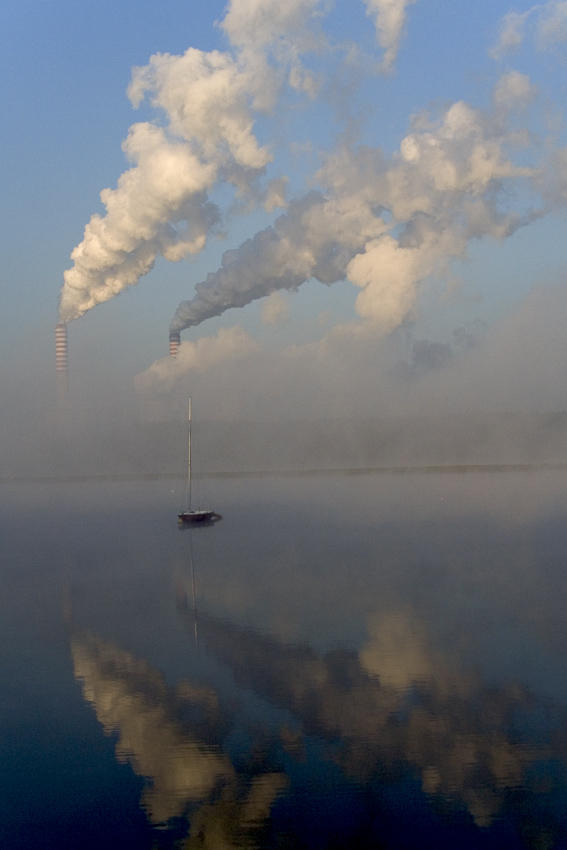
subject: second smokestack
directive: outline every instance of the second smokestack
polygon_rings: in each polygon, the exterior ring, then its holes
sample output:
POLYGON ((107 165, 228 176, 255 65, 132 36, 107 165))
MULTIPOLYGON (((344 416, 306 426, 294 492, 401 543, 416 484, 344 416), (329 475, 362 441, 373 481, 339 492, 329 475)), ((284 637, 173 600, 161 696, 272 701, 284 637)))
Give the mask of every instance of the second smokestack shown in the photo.
POLYGON ((171 357, 176 357, 181 340, 180 336, 180 332, 173 332, 169 334, 169 352, 171 357))

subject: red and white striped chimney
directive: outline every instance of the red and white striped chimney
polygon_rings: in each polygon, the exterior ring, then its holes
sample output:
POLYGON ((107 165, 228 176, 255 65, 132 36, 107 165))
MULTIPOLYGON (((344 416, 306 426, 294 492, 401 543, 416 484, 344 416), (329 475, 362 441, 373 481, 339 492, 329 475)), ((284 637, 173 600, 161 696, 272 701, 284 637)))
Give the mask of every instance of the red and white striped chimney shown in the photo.
POLYGON ((171 357, 176 357, 181 340, 180 336, 180 332, 173 332, 169 334, 169 352, 171 357))
POLYGON ((68 368, 68 352, 67 331, 67 327, 66 323, 60 322, 56 324, 55 331, 56 364, 56 371, 66 373, 68 368))

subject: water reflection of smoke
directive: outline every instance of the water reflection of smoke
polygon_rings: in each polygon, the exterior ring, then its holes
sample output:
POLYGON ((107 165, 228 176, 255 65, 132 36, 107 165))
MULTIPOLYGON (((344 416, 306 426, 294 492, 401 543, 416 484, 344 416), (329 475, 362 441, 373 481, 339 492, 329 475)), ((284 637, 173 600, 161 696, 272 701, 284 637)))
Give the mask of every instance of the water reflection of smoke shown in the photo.
MULTIPOLYGON (((532 817, 545 794, 566 792, 561 770, 541 784, 544 760, 567 750, 567 731, 560 713, 517 684, 490 688, 474 673, 460 671, 430 645, 425 628, 406 612, 373 619, 368 626, 369 639, 359 652, 336 650, 321 655, 305 645, 288 646, 271 637, 202 615, 199 623, 207 649, 231 669, 236 683, 293 713, 293 728, 283 725, 268 734, 259 719, 251 728, 250 751, 231 763, 223 747, 237 719, 221 710, 215 690, 188 680, 169 688, 160 672, 120 648, 89 635, 76 635, 71 643, 76 675, 106 734, 117 734, 116 755, 149 781, 141 801, 153 825, 185 822, 184 848, 265 847, 274 803, 291 781, 281 771, 281 756, 268 755, 269 751, 289 754, 300 770, 313 771, 310 735, 323 742, 324 759, 378 803, 376 789, 412 776, 431 801, 449 811, 465 808, 478 827, 489 827, 497 817, 509 816, 520 829, 537 833, 527 846, 536 846, 543 834, 542 817, 532 817), (548 741, 526 718, 548 712, 548 741)), ((181 611, 192 631, 191 609, 178 599, 181 611)))
POLYGON ((215 850, 237 848, 262 848, 262 835, 274 801, 288 783, 282 773, 267 773, 253 779, 249 794, 242 800, 237 799, 233 791, 225 792, 220 800, 203 805, 191 819, 191 827, 189 837, 183 846, 184 850, 193 850, 198 847, 202 850, 215 850))
POLYGON ((209 688, 184 680, 174 689, 168 688, 162 675, 148 664, 116 646, 88 634, 74 637, 71 647, 76 678, 81 681, 85 700, 92 704, 106 734, 117 734, 116 753, 118 761, 129 762, 136 773, 149 781, 141 800, 150 821, 159 826, 188 814, 191 805, 190 829, 183 846, 187 848, 258 848, 262 846, 262 835, 274 801, 287 783, 285 775, 270 772, 259 775, 250 783, 236 772, 220 745, 230 726, 220 708, 216 693, 209 688))
POLYGON ((143 804, 152 823, 160 823, 183 814, 187 803, 209 797, 217 787, 231 780, 233 776, 232 765, 213 742, 222 720, 214 692, 183 682, 174 693, 169 691, 161 674, 139 659, 111 644, 107 644, 91 636, 73 640, 72 651, 76 678, 82 682, 84 698, 93 705, 98 719, 107 734, 117 733, 116 755, 119 761, 129 762, 136 773, 149 779, 151 783, 144 793, 143 804), (190 727, 182 722, 184 702, 203 709, 198 720, 194 717, 190 727))
MULTIPOLYGON (((477 674, 457 672, 429 646, 423 628, 406 615, 392 615, 371 624, 370 640, 360 653, 335 650, 321 656, 306 645, 286 646, 268 636, 202 615, 201 628, 208 650, 230 667, 238 684, 293 712, 301 724, 302 734, 317 735, 329 742, 329 756, 352 778, 365 784, 376 778, 386 783, 398 780, 407 771, 420 778, 423 791, 439 801, 459 807, 464 805, 478 826, 488 827, 499 813, 512 811, 509 804, 514 791, 531 794, 527 775, 531 766, 552 756, 552 743, 533 739, 521 728, 521 720, 532 710, 539 712, 546 709, 532 694, 515 682, 497 689, 486 686, 477 674)), ((299 741, 292 741, 294 750, 301 753, 299 741)), ((558 736, 567 738, 564 726, 558 736)), ((283 743, 290 733, 282 732, 283 743)))

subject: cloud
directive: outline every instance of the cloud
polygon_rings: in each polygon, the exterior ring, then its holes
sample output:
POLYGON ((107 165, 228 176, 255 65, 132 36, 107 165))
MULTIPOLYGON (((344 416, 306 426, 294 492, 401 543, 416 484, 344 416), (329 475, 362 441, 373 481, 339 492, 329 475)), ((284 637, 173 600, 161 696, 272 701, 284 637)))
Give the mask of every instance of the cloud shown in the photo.
POLYGON ((380 70, 385 73, 391 72, 399 49, 407 16, 406 11, 408 6, 416 2, 416 0, 364 0, 367 10, 367 15, 375 20, 377 41, 384 52, 380 70))
POLYGON ((531 14, 540 7, 534 6, 525 13, 509 12, 502 19, 500 26, 500 32, 497 42, 489 52, 493 59, 501 59, 506 53, 520 48, 524 42, 526 23, 531 14))
POLYGON ((544 51, 557 44, 563 44, 567 42, 567 0, 548 0, 547 3, 534 5, 524 13, 509 12, 502 18, 498 40, 489 52, 493 58, 499 60, 508 53, 519 49, 523 44, 528 33, 528 24, 532 23, 529 34, 538 50, 544 51))
POLYGON ((322 0, 289 0, 285 4, 274 0, 232 0, 221 25, 233 45, 244 51, 263 52, 268 50, 279 52, 285 51, 295 55, 313 48, 317 40, 312 26, 321 12, 322 0))
POLYGON ((562 44, 567 42, 567 2, 564 0, 553 0, 544 5, 537 25, 536 36, 536 42, 539 48, 543 50, 554 44, 562 44))
POLYGON ((495 105, 498 109, 507 111, 511 109, 517 108, 521 109, 530 104, 536 97, 538 93, 538 89, 531 82, 528 76, 516 71, 510 71, 502 76, 496 85, 494 89, 493 97, 495 105))

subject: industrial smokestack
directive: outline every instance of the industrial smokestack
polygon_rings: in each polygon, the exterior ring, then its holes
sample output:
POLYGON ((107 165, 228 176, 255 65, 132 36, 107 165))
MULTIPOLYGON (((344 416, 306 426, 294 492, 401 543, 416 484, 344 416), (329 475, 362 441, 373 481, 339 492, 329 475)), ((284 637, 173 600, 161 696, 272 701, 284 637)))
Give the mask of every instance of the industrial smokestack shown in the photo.
POLYGON ((68 354, 67 327, 66 323, 60 322, 56 324, 55 331, 56 364, 57 386, 60 414, 66 414, 68 399, 68 354))
POLYGON ((67 373, 68 365, 68 353, 67 330, 67 325, 62 322, 56 323, 55 332, 56 362, 56 371, 67 373))
POLYGON ((171 357, 176 357, 181 340, 179 332, 172 332, 169 336, 169 352, 171 357))

